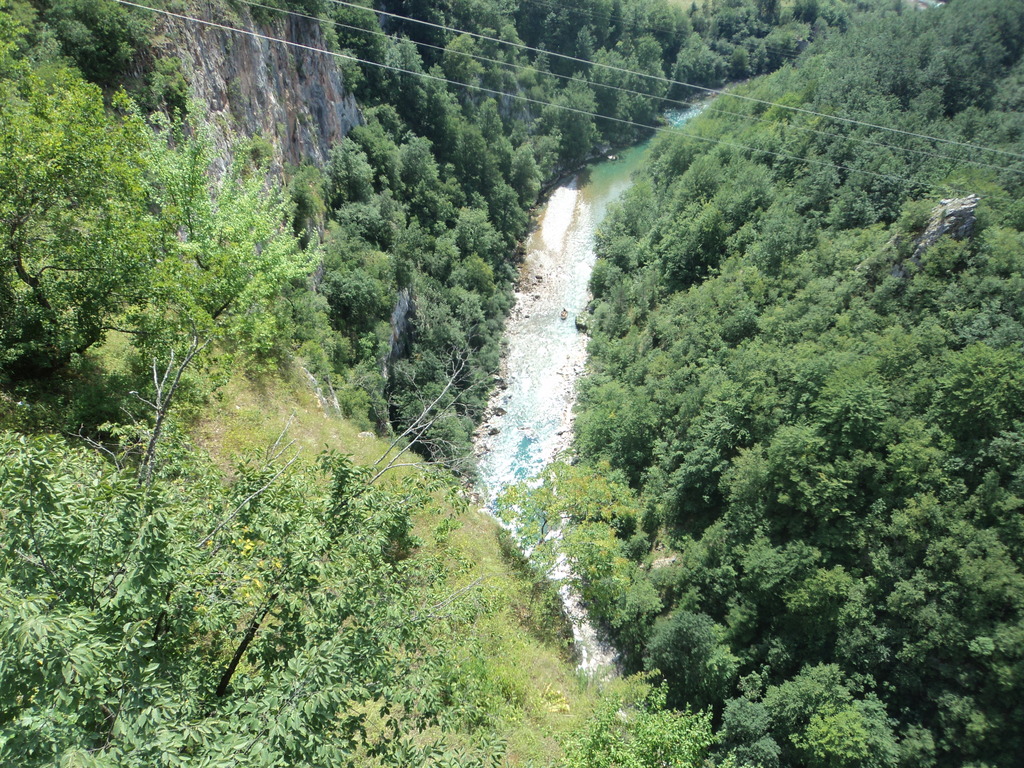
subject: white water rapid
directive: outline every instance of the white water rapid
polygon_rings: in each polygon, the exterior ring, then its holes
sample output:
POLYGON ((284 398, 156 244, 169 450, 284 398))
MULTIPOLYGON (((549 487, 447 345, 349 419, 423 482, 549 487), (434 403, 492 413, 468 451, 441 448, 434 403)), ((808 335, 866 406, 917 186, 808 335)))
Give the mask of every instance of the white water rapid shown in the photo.
MULTIPOLYGON (((475 444, 483 496, 488 509, 493 510, 495 500, 506 486, 534 478, 571 444, 576 383, 586 363, 586 336, 577 330, 575 321, 589 303, 588 283, 595 259, 595 234, 610 205, 632 184, 632 175, 649 148, 646 143, 622 152, 615 161, 596 164, 556 188, 539 215, 536 228, 528 241, 513 312, 506 326, 507 347, 499 387, 489 403, 487 417, 477 432, 475 444)), ((561 582, 560 591, 573 630, 583 670, 593 673, 609 672, 614 666, 615 650, 601 639, 588 620, 585 609, 567 581, 571 571, 562 556, 550 577, 561 582)), ((680 125, 700 110, 669 116, 675 125, 680 125)))

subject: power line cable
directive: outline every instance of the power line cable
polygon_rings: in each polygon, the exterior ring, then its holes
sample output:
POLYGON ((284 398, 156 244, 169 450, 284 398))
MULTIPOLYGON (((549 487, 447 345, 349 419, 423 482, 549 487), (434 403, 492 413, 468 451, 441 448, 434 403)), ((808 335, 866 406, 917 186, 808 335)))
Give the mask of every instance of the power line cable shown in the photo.
MULTIPOLYGON (((853 136, 794 125, 789 125, 791 130, 866 144, 872 146, 960 163, 1001 171, 1007 171, 1024 175, 1024 171, 972 160, 964 159, 908 147, 902 147, 857 136, 853 136)), ((528 70, 541 74, 570 81, 576 79, 571 76, 517 64, 421 41, 413 41, 416 45, 519 70, 528 70)), ((697 106, 700 102, 673 99, 590 79, 590 85, 618 92, 659 100, 663 102, 689 108, 697 106)), ((252 0, 240 0, 247 4, 309 19, 322 21, 345 28, 391 38, 387 33, 380 30, 370 30, 327 18, 308 15, 264 5, 252 0)), ((778 121, 767 118, 732 111, 713 105, 707 105, 707 110, 733 116, 740 119, 778 125, 778 121)))
MULTIPOLYGON (((353 61, 400 73, 457 86, 538 105, 627 125, 658 133, 668 133, 695 140, 763 154, 794 161, 803 164, 835 169, 907 184, 913 182, 907 177, 856 168, 841 164, 821 161, 777 151, 753 147, 735 142, 701 136, 673 127, 650 125, 528 97, 403 68, 286 40, 235 27, 146 6, 126 0, 114 0, 118 3, 249 36, 339 58, 353 61)), ((1006 201, 1008 197, 988 194, 988 198, 1006 201)), ((938 155, 942 159, 953 160, 945 156, 938 155)))
MULTIPOLYGON (((953 157, 949 155, 908 147, 902 147, 861 137, 826 131, 795 125, 787 125, 790 130, 859 143, 871 146, 962 164, 968 164, 978 167, 1024 175, 1024 171, 974 160, 953 157)), ((439 45, 418 41, 410 41, 420 46, 522 71, 526 70, 572 82, 574 77, 464 51, 450 49, 439 45)), ((394 37, 379 29, 369 29, 328 18, 306 14, 260 3, 255 0, 239 0, 244 4, 262 9, 275 11, 291 16, 330 24, 334 26, 382 37, 390 40, 394 37)), ((687 108, 697 107, 701 102, 673 99, 597 81, 589 80, 588 84, 617 92, 644 97, 687 108)), ((707 110, 749 121, 755 121, 772 125, 780 125, 779 121, 769 118, 732 111, 709 103, 707 110)))
POLYGON ((1024 154, 924 134, 846 117, 788 105, 668 78, 592 61, 494 37, 457 29, 449 26, 375 9, 342 0, 326 0, 335 5, 365 10, 371 10, 378 15, 394 18, 473 37, 537 53, 636 76, 718 95, 726 96, 751 102, 846 123, 957 146, 978 151, 990 152, 1024 160, 1024 154))
POLYGON ((506 97, 524 102, 627 125, 659 133, 669 133, 700 141, 768 155, 801 163, 866 175, 897 182, 910 183, 908 178, 816 160, 778 151, 763 149, 732 142, 700 136, 672 127, 645 124, 622 118, 615 117, 486 87, 462 82, 439 76, 407 69, 291 41, 240 28, 144 5, 126 0, 114 0, 120 4, 165 15, 170 17, 293 47, 421 78, 471 89, 497 96, 506 97))

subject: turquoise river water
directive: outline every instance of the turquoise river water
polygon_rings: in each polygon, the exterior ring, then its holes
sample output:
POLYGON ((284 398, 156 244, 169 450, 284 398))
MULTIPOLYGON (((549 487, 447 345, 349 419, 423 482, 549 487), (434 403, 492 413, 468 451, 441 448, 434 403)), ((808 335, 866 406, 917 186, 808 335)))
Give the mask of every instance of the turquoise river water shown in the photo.
MULTIPOLYGON (((533 478, 570 446, 572 435, 572 412, 578 380, 585 370, 587 337, 576 329, 575 319, 589 304, 588 284, 595 259, 595 235, 611 204, 626 191, 651 145, 647 142, 621 152, 616 159, 595 163, 556 188, 538 215, 535 228, 528 241, 515 306, 506 327, 506 344, 500 388, 491 399, 486 420, 478 431, 475 442, 480 479, 480 493, 487 507, 493 509, 494 500, 506 486, 533 478)), ((614 650, 600 646, 582 608, 567 587, 562 592, 568 614, 572 618, 584 668, 592 670, 613 662, 614 650)), ((698 108, 668 116, 675 127, 681 125, 699 112, 698 108)), ((556 579, 569 575, 565 568, 551 576, 556 579)))

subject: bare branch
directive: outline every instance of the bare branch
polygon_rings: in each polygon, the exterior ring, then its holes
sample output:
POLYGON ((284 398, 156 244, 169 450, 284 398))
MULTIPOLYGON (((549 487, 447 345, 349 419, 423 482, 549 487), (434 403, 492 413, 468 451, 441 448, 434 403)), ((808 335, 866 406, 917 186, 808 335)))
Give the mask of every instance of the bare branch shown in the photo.
MULTIPOLYGON (((372 466, 377 467, 400 442, 411 434, 418 432, 417 436, 421 435, 429 425, 431 425, 442 412, 431 415, 434 409, 457 382, 468 361, 468 356, 461 356, 452 362, 455 367, 442 390, 429 405, 425 406, 415 420, 401 433, 392 440, 384 454, 376 460, 372 466)), ((402 449, 402 453, 408 450, 408 446, 402 449)))
POLYGON ((37 568, 40 568, 49 572, 51 571, 46 565, 45 561, 40 558, 37 559, 33 557, 19 548, 15 548, 15 552, 21 560, 37 568))
POLYGON ((474 589, 491 577, 485 576, 478 577, 468 584, 452 593, 443 600, 430 607, 427 611, 426 615, 418 614, 411 619, 412 624, 413 623, 440 618, 440 611, 456 601, 461 596, 474 589))
POLYGON ((424 439, 426 435, 439 419, 452 412, 463 414, 468 412, 468 407, 460 399, 478 387, 483 386, 483 382, 477 382, 457 392, 444 404, 450 392, 463 378, 463 374, 468 365, 468 354, 452 355, 448 378, 440 393, 429 402, 423 405, 419 414, 403 431, 392 440, 387 449, 371 466, 375 468, 386 462, 369 480, 370 485, 388 471, 401 466, 444 464, 454 467, 468 461, 468 457, 459 457, 454 459, 440 458, 453 453, 457 446, 449 441, 437 439, 424 439), (400 462, 401 458, 416 445, 423 445, 429 450, 432 460, 424 462, 400 462), (393 453, 403 440, 404 444, 397 452, 393 453))
POLYGON ((264 466, 268 466, 278 459, 295 441, 290 441, 283 447, 278 450, 278 448, 291 426, 296 416, 295 410, 289 416, 287 421, 274 443, 266 450, 264 466))
POLYGON ((133 390, 128 392, 149 408, 155 410, 158 408, 158 405, 153 402, 142 397, 137 391, 133 390))
POLYGON ((152 366, 155 391, 154 400, 151 404, 136 393, 137 397, 152 408, 155 413, 155 421, 139 471, 139 481, 147 489, 152 483, 157 448, 165 420, 169 412, 184 372, 194 358, 210 344, 212 339, 208 338, 201 342, 197 333, 193 332, 188 351, 182 360, 176 366, 174 350, 170 354, 170 359, 161 378, 155 358, 152 366), (173 370, 173 379, 168 387, 168 380, 173 370))
POLYGON ((232 512, 228 515, 205 537, 196 546, 202 548, 218 533, 235 518, 242 509, 250 502, 262 494, 286 471, 295 463, 301 453, 301 449, 297 449, 295 455, 285 464, 268 480, 258 489, 250 494, 237 505, 232 512))
POLYGON ((85 434, 81 425, 79 430, 74 436, 86 443, 89 447, 102 453, 108 456, 118 470, 123 470, 123 465, 120 457, 113 451, 101 442, 85 434))

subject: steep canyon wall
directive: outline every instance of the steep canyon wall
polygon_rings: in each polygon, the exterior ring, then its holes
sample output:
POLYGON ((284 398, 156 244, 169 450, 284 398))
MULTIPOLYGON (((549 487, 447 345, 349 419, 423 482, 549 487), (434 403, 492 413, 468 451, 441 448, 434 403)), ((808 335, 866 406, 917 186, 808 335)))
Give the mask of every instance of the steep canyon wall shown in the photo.
MULTIPOLYGON (((193 97, 206 107, 219 162, 228 163, 231 145, 237 137, 263 136, 273 148, 272 170, 279 175, 286 165, 296 165, 304 161, 323 166, 330 148, 362 121, 357 103, 345 86, 339 59, 328 55, 224 29, 163 16, 154 54, 161 57, 179 57, 193 97)), ((269 24, 257 25, 246 11, 227 17, 218 15, 213 4, 199 3, 192 15, 235 28, 252 30, 264 36, 292 41, 311 48, 327 48, 319 22, 292 16, 269 24)))

